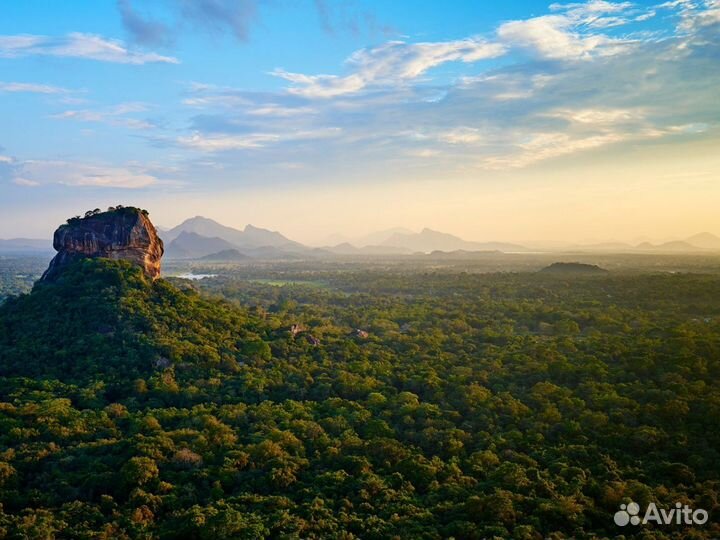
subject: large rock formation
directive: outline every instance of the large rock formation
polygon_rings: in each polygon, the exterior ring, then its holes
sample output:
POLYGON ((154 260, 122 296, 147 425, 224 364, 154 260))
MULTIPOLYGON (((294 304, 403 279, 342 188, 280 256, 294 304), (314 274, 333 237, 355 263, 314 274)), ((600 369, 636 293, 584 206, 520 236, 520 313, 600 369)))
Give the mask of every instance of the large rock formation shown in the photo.
POLYGON ((133 207, 120 207, 104 212, 88 212, 84 218, 70 218, 67 224, 62 225, 55 231, 53 245, 58 252, 41 279, 47 281, 55 280, 66 266, 82 258, 107 258, 115 260, 126 260, 141 267, 147 276, 156 279, 160 274, 161 260, 164 250, 162 241, 158 236, 155 228, 147 216, 147 212, 133 207))

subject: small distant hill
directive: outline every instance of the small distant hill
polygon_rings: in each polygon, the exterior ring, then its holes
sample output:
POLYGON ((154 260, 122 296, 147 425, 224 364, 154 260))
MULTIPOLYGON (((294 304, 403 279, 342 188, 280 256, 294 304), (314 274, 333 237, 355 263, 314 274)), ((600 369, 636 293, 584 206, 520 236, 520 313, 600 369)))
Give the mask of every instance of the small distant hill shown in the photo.
POLYGON ((602 275, 610 273, 607 270, 595 265, 576 262, 556 262, 540 270, 540 273, 547 274, 556 274, 558 275, 565 274, 602 275))
POLYGON ((222 251, 204 256, 199 259, 205 261, 228 262, 242 261, 251 259, 253 258, 241 252, 236 249, 228 249, 222 251))
POLYGON ((701 248, 686 241, 671 241, 655 245, 648 242, 644 242, 638 245, 636 249, 653 251, 676 252, 693 252, 702 251, 701 248))

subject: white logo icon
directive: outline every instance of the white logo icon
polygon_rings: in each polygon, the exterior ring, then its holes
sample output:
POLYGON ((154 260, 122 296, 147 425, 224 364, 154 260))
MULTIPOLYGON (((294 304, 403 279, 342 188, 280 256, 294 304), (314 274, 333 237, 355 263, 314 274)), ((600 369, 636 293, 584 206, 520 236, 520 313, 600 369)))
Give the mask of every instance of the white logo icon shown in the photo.
POLYGON ((640 508, 638 504, 631 501, 628 505, 622 504, 621 503, 619 511, 615 513, 614 518, 615 523, 619 526, 625 526, 629 523, 636 525, 640 524, 641 520, 639 516, 640 508))

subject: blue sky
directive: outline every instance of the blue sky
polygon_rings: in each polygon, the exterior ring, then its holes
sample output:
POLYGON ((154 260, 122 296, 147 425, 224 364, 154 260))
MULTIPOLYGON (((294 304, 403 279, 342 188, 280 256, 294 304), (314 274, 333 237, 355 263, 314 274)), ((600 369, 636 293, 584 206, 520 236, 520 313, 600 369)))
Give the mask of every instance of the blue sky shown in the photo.
POLYGON ((720 2, 716 0, 678 0, 667 2, 549 2, 297 0, 140 0, 58 2, 32 0, 2 2, 0 15, 0 237, 45 236, 66 216, 119 202, 148 207, 157 222, 168 225, 199 213, 239 227, 249 222, 281 230, 304 241, 322 243, 325 234, 356 235, 389 226, 434 227, 477 239, 534 239, 582 240, 641 237, 672 238, 704 230, 720 233, 719 213, 708 201, 720 199, 718 136, 720 65, 720 2))

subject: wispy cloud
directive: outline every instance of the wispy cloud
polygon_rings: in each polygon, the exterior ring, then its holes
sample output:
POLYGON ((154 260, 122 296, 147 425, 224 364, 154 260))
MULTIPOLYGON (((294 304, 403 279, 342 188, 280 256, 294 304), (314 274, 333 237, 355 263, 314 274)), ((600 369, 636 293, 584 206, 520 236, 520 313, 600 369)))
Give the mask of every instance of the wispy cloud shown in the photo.
POLYGON ((355 94, 378 87, 395 87, 413 82, 426 75, 431 69, 450 62, 474 63, 503 56, 512 50, 525 50, 540 58, 556 60, 587 60, 598 57, 609 57, 629 51, 638 40, 609 35, 606 30, 630 23, 631 16, 640 17, 647 12, 639 12, 630 2, 609 2, 601 0, 594 0, 584 3, 552 4, 550 14, 521 20, 510 21, 500 24, 494 33, 486 37, 475 36, 460 40, 414 43, 391 41, 377 47, 355 51, 345 62, 348 73, 344 75, 299 73, 278 68, 272 74, 291 82, 287 92, 308 98, 330 98, 355 94))
POLYGON ((692 34, 720 24, 720 1, 716 0, 706 0, 695 2, 686 1, 678 2, 668 2, 659 6, 661 8, 679 8, 680 12, 680 21, 678 27, 681 31, 692 34))
POLYGON ((0 36, 0 58, 15 58, 36 55, 69 58, 76 58, 114 63, 130 64, 165 63, 176 64, 180 61, 173 57, 130 49, 120 40, 104 38, 98 35, 82 33, 71 33, 63 37, 53 37, 34 35, 22 35, 0 36))
POLYGON ((49 184, 58 184, 77 187, 93 187, 123 189, 135 189, 146 188, 159 183, 159 179, 145 168, 137 166, 107 166, 99 164, 91 164, 73 161, 53 160, 30 160, 22 162, 17 162, 11 181, 17 185, 30 187, 34 187, 49 184))
MULTIPOLYGON (((644 7, 630 2, 594 1, 551 5, 549 14, 501 23, 493 33, 455 41, 412 43, 395 41, 355 52, 345 61, 345 75, 295 73, 277 69, 273 74, 290 82, 283 93, 261 97, 287 113, 284 117, 268 115, 265 129, 307 131, 323 125, 341 126, 342 134, 332 138, 332 149, 346 157, 364 155, 363 159, 393 159, 405 155, 484 168, 526 167, 545 160, 624 143, 640 143, 666 137, 693 134, 672 126, 715 125, 704 121, 708 114, 720 116, 713 89, 720 80, 720 74, 711 69, 713 52, 720 50, 719 40, 704 29, 713 27, 719 0, 644 7), (431 69, 452 62, 468 64, 507 55, 502 66, 451 81, 435 82, 431 69), (641 25, 663 9, 670 9, 678 19, 678 29, 659 40, 656 32, 643 33, 641 25), (529 53, 519 64, 507 54, 513 50, 529 53), (290 114, 310 106, 313 115, 290 114), (613 29, 630 24, 633 29, 620 34, 613 29), (682 56, 673 52, 681 47, 682 56)), ((249 111, 263 108, 253 95, 236 90, 225 92, 243 104, 229 114, 204 116, 196 137, 215 136, 234 124, 248 128, 249 111)), ((267 139, 249 137, 246 133, 231 135, 233 144, 247 148, 270 146, 267 139)))
MULTIPOLYGON (((387 175, 407 176, 409 171, 452 173, 458 170, 482 173, 486 170, 532 167, 546 161, 591 152, 611 152, 621 146, 648 144, 666 138, 708 137, 719 130, 720 108, 718 102, 720 38, 714 18, 718 2, 697 0, 664 7, 594 0, 586 3, 556 4, 544 15, 502 23, 485 34, 455 40, 412 42, 410 37, 359 50, 326 74, 273 71, 282 81, 278 90, 254 91, 218 85, 192 83, 183 90, 177 132, 148 136, 147 140, 171 154, 180 167, 176 177, 217 179, 218 183, 236 181, 234 170, 259 178, 283 168, 283 176, 344 173, 360 176, 373 167, 387 175), (654 15, 672 23, 662 36, 642 32, 649 27, 652 31, 659 22, 644 23, 654 15)), ((73 162, 42 162, 44 166, 6 161, 5 178, 43 184, 51 178, 67 185, 143 187, 161 183, 164 175, 155 170, 125 164, 114 166, 80 164, 73 162)), ((153 123, 145 118, 149 105, 131 102, 110 107, 72 106, 53 117, 65 121, 105 123, 113 126, 146 129, 153 123)), ((13 50, 29 50, 37 46, 31 36, 13 36, 13 50)))
POLYGON ((4 82, 0 81, 0 92, 19 93, 57 94, 62 94, 69 93, 70 90, 61 87, 50 85, 33 83, 13 82, 4 82))
POLYGON ((124 127, 135 129, 149 129, 155 127, 152 123, 144 119, 133 118, 128 116, 130 114, 144 112, 148 110, 147 104, 136 102, 126 102, 110 107, 99 109, 92 109, 70 110, 53 115, 52 118, 64 120, 73 120, 83 122, 92 122, 105 123, 113 126, 124 127))
POLYGON ((484 140, 485 137, 480 129, 466 126, 460 126, 455 128, 439 133, 437 139, 442 142, 455 145, 461 145, 476 144, 484 140))
POLYGON ((283 133, 251 133, 242 135, 220 134, 206 134, 196 133, 187 137, 181 137, 177 141, 180 145, 197 150, 208 152, 218 152, 232 150, 243 150, 259 148, 282 142, 306 140, 321 139, 338 136, 341 132, 340 128, 330 127, 321 129, 283 133))
POLYGON ((36 187, 40 185, 40 182, 21 177, 17 177, 12 180, 12 182, 16 185, 28 187, 36 187))
POLYGON ((306 75, 277 69, 272 74, 292 82, 289 92, 310 98, 327 98, 355 93, 368 87, 404 83, 415 80, 433 68, 449 62, 458 62, 471 63, 500 56, 505 53, 505 47, 498 43, 491 43, 479 38, 467 38, 469 39, 442 42, 408 43, 397 41, 389 42, 379 47, 357 51, 345 62, 351 73, 345 76, 329 75, 306 75))

